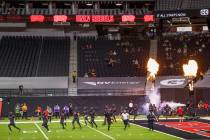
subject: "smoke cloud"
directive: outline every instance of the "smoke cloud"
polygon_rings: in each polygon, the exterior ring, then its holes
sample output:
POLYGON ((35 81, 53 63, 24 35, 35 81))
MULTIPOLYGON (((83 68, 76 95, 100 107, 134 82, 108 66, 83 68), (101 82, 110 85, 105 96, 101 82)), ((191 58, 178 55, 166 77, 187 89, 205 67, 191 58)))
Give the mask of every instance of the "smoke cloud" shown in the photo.
POLYGON ((145 104, 143 104, 143 112, 144 114, 148 114, 149 110, 149 105, 150 103, 155 104, 156 108, 157 107, 160 105, 161 101, 159 90, 158 88, 154 88, 154 90, 152 90, 146 91, 145 104))
POLYGON ((174 110, 178 107, 182 106, 182 107, 187 105, 181 103, 177 103, 173 101, 165 101, 161 102, 161 97, 159 92, 159 88, 155 88, 154 90, 147 91, 146 93, 145 102, 142 107, 143 111, 144 114, 148 114, 149 110, 149 104, 152 103, 150 104, 155 104, 155 106, 156 106, 158 110, 162 110, 166 105, 167 104, 172 108, 170 109, 174 110))

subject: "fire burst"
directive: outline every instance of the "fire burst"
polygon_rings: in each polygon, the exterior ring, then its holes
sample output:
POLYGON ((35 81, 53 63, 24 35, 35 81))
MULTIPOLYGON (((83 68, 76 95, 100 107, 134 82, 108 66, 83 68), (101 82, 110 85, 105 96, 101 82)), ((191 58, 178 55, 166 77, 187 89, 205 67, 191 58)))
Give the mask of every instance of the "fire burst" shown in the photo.
POLYGON ((147 67, 147 71, 149 72, 149 76, 148 76, 147 80, 154 81, 155 79, 155 77, 159 69, 159 65, 156 60, 155 60, 151 58, 148 60, 147 67))
POLYGON ((196 61, 194 60, 190 60, 189 59, 188 64, 184 64, 183 66, 184 76, 191 77, 196 77, 198 69, 198 65, 196 61))

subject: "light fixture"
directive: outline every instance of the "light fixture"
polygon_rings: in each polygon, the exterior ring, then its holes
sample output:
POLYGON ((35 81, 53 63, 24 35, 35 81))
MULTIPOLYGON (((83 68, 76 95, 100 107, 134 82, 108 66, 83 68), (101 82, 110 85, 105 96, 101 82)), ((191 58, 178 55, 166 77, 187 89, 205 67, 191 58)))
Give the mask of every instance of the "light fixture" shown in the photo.
POLYGON ((90 3, 86 3, 87 6, 92 6, 94 4, 90 3))
POLYGON ((71 6, 71 4, 69 3, 64 3, 65 6, 71 6))
POLYGON ((122 3, 117 3, 114 5, 118 6, 122 6, 122 3))

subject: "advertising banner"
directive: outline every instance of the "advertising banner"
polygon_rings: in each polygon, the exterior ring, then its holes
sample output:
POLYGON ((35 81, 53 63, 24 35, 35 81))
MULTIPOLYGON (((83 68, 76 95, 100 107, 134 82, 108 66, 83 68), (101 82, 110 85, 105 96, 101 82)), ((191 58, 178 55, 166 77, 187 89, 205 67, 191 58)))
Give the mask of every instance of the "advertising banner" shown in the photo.
POLYGON ((101 78, 78 78, 78 89, 110 89, 108 90, 115 89, 144 89, 146 82, 146 77, 103 77, 101 78))
POLYGON ((168 18, 172 18, 187 17, 209 17, 209 9, 194 9, 192 10, 173 10, 157 11, 155 13, 155 17, 158 18, 163 18, 161 19, 168 18))
POLYGON ((156 83, 156 87, 161 88, 183 88, 187 86, 187 81, 186 77, 182 76, 159 76, 158 78, 157 76, 156 83))

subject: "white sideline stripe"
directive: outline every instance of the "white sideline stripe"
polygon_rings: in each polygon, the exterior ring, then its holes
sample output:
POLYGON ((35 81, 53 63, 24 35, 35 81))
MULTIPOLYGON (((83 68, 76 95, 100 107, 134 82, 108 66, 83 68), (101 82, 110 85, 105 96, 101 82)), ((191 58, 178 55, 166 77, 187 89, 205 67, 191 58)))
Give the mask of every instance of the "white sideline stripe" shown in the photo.
MULTIPOLYGON (((19 122, 19 121, 14 123, 19 124, 25 124, 38 123, 42 123, 42 121, 21 121, 19 122)), ((51 123, 57 123, 61 121, 59 120, 55 120, 57 121, 51 121, 51 123)), ((0 122, 0 124, 9 124, 8 120, 7 122, 0 122)), ((103 120, 94 120, 97 122, 101 122, 105 120, 103 120)), ((72 121, 73 120, 69 120, 65 122, 71 123, 72 121)), ((84 120, 80 120, 80 122, 84 122, 84 120)), ((117 119, 119 121, 122 119, 117 119)), ((49 123, 50 125, 50 122, 49 123)))
MULTIPOLYGON (((22 121, 20 122, 14 122, 17 124, 25 124, 38 123, 42 123, 42 121, 22 121)), ((61 121, 57 120, 55 121, 51 121, 51 123, 57 123, 61 121)), ((8 120, 7 122, 0 122, 0 124, 9 124, 8 120)), ((100 121, 100 122, 105 120, 94 120, 98 122, 100 121)), ((71 120, 65 122, 70 123, 73 121, 71 120)), ((80 122, 84 122, 84 120, 80 120, 80 122)), ((49 123, 50 125, 50 122, 49 123)))
MULTIPOLYGON (((115 138, 108 135, 98 130, 87 125, 88 128, 93 130, 109 138, 113 140, 117 140, 115 138)), ((84 126, 84 123, 80 123, 83 124, 84 126)))
POLYGON ((43 135, 44 136, 46 140, 50 140, 49 139, 46 135, 38 125, 37 123, 34 123, 35 125, 43 135))
MULTIPOLYGON (((153 131, 160 133, 173 137, 183 140, 184 140, 186 139, 173 135, 163 132, 156 130, 153 131)), ((129 124, 131 124, 139 127, 148 129, 148 128, 143 126, 132 123, 129 124)))
MULTIPOLYGON (((42 123, 42 121, 17 121, 16 124, 25 124, 38 123, 42 123)), ((103 119, 94 120, 97 122, 101 122, 105 120, 103 119)), ((57 123, 61 121, 59 120, 55 120, 57 121, 51 121, 51 123, 57 123)), ((0 122, 0 124, 7 124, 10 122, 6 121, 8 122, 0 122)), ((143 118, 141 119, 134 119, 138 121, 139 120, 148 120, 143 118)), ((161 118, 158 120, 165 120, 165 118, 161 118)), ((173 120, 174 119, 179 119, 177 118, 169 118, 173 120)), ((117 119, 117 121, 121 121, 121 119, 117 119)), ((71 122, 71 120, 67 120, 69 121, 65 121, 67 122, 71 122)), ((84 120, 80 120, 80 122, 84 122, 84 120)))

